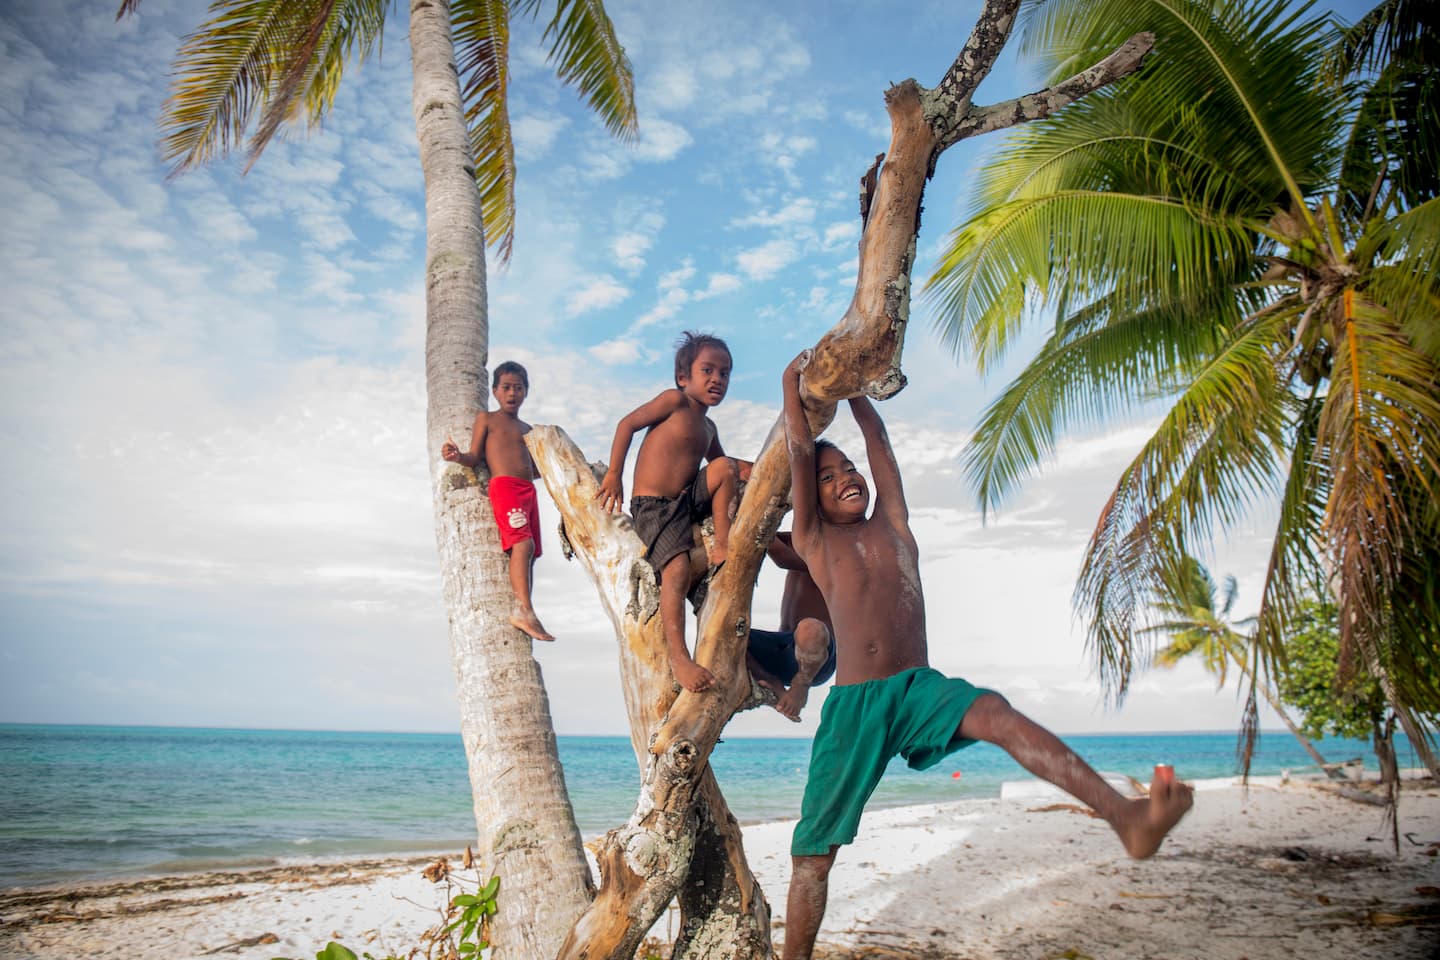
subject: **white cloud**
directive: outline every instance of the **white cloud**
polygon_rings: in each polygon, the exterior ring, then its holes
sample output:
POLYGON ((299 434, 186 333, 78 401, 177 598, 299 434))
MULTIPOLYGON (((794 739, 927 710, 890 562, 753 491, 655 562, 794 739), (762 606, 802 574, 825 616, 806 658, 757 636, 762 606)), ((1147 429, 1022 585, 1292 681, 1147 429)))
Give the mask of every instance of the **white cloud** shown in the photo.
POLYGON ((637 97, 649 105, 651 111, 659 112, 683 110, 695 101, 698 90, 698 84, 692 64, 670 61, 661 65, 647 76, 642 69, 641 76, 646 80, 637 92, 637 97))
POLYGON ((860 226, 858 220, 848 220, 833 224, 826 228, 823 233, 822 246, 826 251, 831 251, 843 245, 857 241, 860 235, 860 226))
POLYGON ((775 210, 766 209, 731 221, 732 227, 785 227, 811 223, 815 220, 816 210, 815 201, 809 197, 797 197, 789 200, 775 210))
POLYGON ((574 291, 566 298, 566 313, 572 316, 607 308, 622 302, 630 295, 630 290, 611 276, 605 275, 589 279, 580 289, 574 291))
POLYGON ((646 263, 644 255, 653 244, 653 237, 638 233, 632 232, 618 235, 612 242, 612 251, 617 265, 631 273, 636 273, 643 269, 646 263))
POLYGON ((690 295, 686 289, 676 286, 662 288, 657 303, 634 322, 630 329, 634 332, 670 319, 678 314, 681 308, 690 301, 690 295))
POLYGON ((616 338, 590 347, 587 351, 594 358, 607 365, 615 365, 633 363, 639 360, 643 355, 639 346, 635 340, 627 338, 616 338))
POLYGON ((741 272, 753 280, 763 280, 774 276, 797 259, 800 254, 795 245, 788 240, 776 239, 736 255, 736 262, 741 272))
POLYGON ((712 273, 708 278, 706 288, 693 294, 696 300, 703 300, 736 290, 741 288, 742 282, 739 277, 728 273, 712 273))
POLYGON ((528 110, 512 115, 511 124, 517 162, 535 162, 548 155, 561 135, 572 122, 563 115, 549 112, 543 113, 536 110, 528 110))
POLYGON ((681 262, 681 266, 662 275, 656 285, 663 290, 681 286, 693 277, 696 271, 693 259, 687 258, 681 262))
POLYGON ((634 155, 642 162, 662 163, 675 159, 681 152, 694 143, 694 138, 686 129, 678 124, 657 117, 648 120, 642 124, 639 141, 635 148, 634 155))

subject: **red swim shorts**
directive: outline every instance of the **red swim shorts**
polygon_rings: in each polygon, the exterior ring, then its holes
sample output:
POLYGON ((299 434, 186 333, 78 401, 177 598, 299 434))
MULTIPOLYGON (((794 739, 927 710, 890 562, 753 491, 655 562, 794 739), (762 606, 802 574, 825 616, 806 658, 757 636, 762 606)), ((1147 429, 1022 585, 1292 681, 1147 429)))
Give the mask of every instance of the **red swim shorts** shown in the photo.
POLYGON ((527 539, 534 540, 536 557, 541 555, 541 539, 538 525, 539 519, 536 490, 532 481, 506 476, 493 476, 489 483, 489 496, 499 532, 502 549, 508 551, 516 544, 527 539))

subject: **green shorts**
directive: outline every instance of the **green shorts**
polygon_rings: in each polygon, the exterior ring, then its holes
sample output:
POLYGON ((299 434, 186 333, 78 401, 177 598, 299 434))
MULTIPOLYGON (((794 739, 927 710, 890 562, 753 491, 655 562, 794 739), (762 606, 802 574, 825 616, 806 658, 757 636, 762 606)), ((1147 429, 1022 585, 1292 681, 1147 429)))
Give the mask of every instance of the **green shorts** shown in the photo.
POLYGON ((832 846, 853 843, 865 804, 877 786, 891 758, 901 754, 912 769, 923 770, 935 765, 944 757, 976 741, 955 736, 962 718, 978 697, 994 691, 976 687, 962 679, 948 678, 930 667, 918 667, 881 679, 832 688, 823 705, 820 725, 814 739, 800 817, 792 838, 792 856, 826 855, 832 846))

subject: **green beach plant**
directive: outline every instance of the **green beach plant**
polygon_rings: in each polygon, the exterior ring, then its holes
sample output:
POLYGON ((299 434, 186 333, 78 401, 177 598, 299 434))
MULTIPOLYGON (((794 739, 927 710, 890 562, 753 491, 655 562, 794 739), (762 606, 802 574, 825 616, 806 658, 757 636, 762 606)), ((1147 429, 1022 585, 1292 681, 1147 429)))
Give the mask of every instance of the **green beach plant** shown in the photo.
MULTIPOLYGON (((964 456, 968 477, 984 509, 994 509, 1050 456, 1065 429, 1131 417, 1158 417, 1158 424, 1103 504, 1073 597, 1102 679, 1115 700, 1123 698, 1169 569, 1247 516, 1274 514, 1275 524, 1254 635, 1252 685, 1285 670, 1285 631, 1305 598, 1331 594, 1339 609, 1341 677, 1374 676, 1431 770, 1440 773, 1426 740, 1440 713, 1440 533, 1434 505, 1440 486, 1440 210, 1434 187, 1440 141, 1411 135, 1436 123, 1424 95, 1401 95, 1399 62, 1434 89, 1433 70, 1414 70, 1434 41, 1435 4, 1384 2, 1366 31, 1341 33, 1329 18, 1283 0, 1052 0, 1028 3, 1025 46, 1054 77, 1136 29, 1156 34, 1156 54, 1132 83, 1111 87, 1044 121, 1018 128, 981 173, 971 218, 955 231, 928 284, 944 341, 988 372, 1042 318, 1055 324, 1026 366, 987 408, 964 456)), ((1257 712, 1252 690, 1244 728, 1252 743, 1257 712)))
POLYGON ((315 955, 316 960, 392 960, 411 960, 418 956, 448 959, 477 960, 490 947, 491 921, 496 914, 500 880, 497 874, 485 881, 468 848, 462 865, 475 868, 475 880, 468 881, 451 871, 448 860, 442 858, 426 868, 423 875, 434 883, 445 882, 447 900, 441 910, 441 921, 420 935, 420 944, 400 954, 390 953, 381 958, 366 951, 359 954, 333 939, 315 955), (464 892, 467 882, 473 887, 473 892, 464 892), (458 893, 453 892, 458 884, 461 889, 458 893))

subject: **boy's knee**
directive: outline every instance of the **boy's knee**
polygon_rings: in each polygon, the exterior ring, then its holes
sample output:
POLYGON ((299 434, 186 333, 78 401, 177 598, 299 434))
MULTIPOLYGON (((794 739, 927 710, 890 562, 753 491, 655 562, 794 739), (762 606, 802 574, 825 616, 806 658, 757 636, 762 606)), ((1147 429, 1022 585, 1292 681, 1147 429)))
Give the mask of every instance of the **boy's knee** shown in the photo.
POLYGON ((802 878, 807 881, 814 882, 828 882, 828 876, 834 864, 838 848, 832 847, 829 853, 821 855, 792 855, 792 878, 802 878))
POLYGON ((827 654, 830 642, 830 633, 825 624, 815 618, 804 618, 795 627, 795 644, 798 651, 809 654, 827 654))

